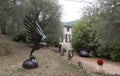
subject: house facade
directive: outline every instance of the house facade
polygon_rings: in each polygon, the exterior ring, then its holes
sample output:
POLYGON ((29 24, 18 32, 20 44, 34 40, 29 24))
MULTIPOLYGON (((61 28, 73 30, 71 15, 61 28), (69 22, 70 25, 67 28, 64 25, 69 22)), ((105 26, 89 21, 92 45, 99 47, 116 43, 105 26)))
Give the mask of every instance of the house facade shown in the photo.
POLYGON ((63 46, 61 47, 67 50, 72 50, 71 44, 72 34, 72 26, 64 25, 63 30, 63 35, 61 39, 60 40, 60 44, 63 46))

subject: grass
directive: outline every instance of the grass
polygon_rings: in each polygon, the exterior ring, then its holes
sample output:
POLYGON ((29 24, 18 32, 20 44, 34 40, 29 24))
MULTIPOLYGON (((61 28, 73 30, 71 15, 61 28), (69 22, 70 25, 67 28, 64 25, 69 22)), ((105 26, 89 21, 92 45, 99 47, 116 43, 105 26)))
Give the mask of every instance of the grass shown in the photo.
MULTIPOLYGON (((83 70, 80 71, 74 64, 70 64, 66 61, 62 59, 58 58, 55 59, 59 59, 57 60, 62 64, 67 67, 67 69, 71 70, 69 71, 75 74, 75 76, 87 76, 87 73, 83 70)), ((55 58, 56 56, 56 55, 57 54, 52 54, 54 55, 55 55, 55 58)))
MULTIPOLYGON (((8 50, 6 51, 10 53, 4 56, 0 56, 0 76, 86 76, 84 72, 82 74, 74 65, 70 64, 64 60, 58 57, 56 53, 47 48, 48 49, 43 49, 37 50, 34 52, 34 56, 35 56, 39 64, 39 67, 36 69, 26 69, 22 68, 22 63, 28 58, 30 50, 32 49, 27 46, 23 44, 16 43, 7 39, 3 39, 1 40, 0 38, 0 48, 2 48, 2 50, 8 50), (7 47, 6 49, 4 48, 7 47)), ((0 52, 2 55, 3 53, 0 52)))

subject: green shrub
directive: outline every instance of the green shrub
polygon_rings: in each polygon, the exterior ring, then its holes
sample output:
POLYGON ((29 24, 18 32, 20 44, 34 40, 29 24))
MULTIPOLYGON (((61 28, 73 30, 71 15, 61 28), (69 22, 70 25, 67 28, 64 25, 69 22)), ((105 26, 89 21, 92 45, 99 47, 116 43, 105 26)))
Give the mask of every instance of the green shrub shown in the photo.
MULTIPOLYGON (((120 45, 116 45, 109 47, 110 46, 99 47, 102 49, 101 54, 101 56, 114 61, 120 61, 120 45)), ((100 53, 100 50, 99 51, 100 53)))
POLYGON ((25 29, 21 29, 21 30, 16 31, 16 33, 13 37, 13 40, 17 42, 21 41, 24 42, 28 42, 27 38, 27 34, 25 29))
POLYGON ((96 52, 98 48, 99 45, 98 40, 95 36, 96 36, 96 32, 93 30, 92 30, 91 26, 87 20, 85 19, 83 19, 79 21, 78 24, 76 24, 73 28, 72 44, 72 45, 75 51, 76 50, 78 54, 82 48, 83 50, 84 48, 88 50, 90 53, 92 50, 93 54, 95 54, 97 57, 97 52, 96 52))

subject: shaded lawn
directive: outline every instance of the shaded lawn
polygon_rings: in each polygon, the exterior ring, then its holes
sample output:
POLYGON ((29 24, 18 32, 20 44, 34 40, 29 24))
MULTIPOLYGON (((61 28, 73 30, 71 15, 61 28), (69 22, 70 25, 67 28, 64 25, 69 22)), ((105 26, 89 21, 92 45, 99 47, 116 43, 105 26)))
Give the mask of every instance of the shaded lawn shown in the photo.
POLYGON ((5 48, 6 46, 6 51, 9 52, 8 55, 4 56, 0 56, 0 76, 86 76, 85 73, 80 73, 76 67, 74 67, 74 65, 69 64, 64 60, 58 57, 54 52, 49 50, 48 48, 44 49, 37 50, 34 52, 34 56, 35 56, 39 64, 39 67, 36 69, 23 69, 22 66, 23 61, 27 59, 29 55, 29 53, 31 49, 32 48, 27 47, 26 45, 20 44, 7 40, 3 40, 1 41, 0 42, 0 48, 5 48))

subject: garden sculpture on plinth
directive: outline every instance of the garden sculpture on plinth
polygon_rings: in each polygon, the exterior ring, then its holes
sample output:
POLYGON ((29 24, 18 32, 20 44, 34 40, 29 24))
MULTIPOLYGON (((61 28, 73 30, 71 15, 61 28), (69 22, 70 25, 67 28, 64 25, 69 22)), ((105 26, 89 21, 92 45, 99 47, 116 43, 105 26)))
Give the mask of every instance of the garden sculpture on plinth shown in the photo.
POLYGON ((96 72, 100 74, 104 74, 105 72, 103 66, 104 63, 103 58, 102 60, 101 58, 97 60, 97 64, 98 64, 96 68, 96 72))
POLYGON ((46 44, 41 43, 46 37, 43 31, 35 18, 31 15, 26 15, 24 19, 23 18, 25 27, 26 31, 27 29, 28 38, 32 44, 31 48, 32 46, 32 49, 29 56, 30 56, 30 58, 24 61, 22 67, 28 69, 33 69, 38 67, 38 63, 33 55, 33 53, 34 51, 39 49, 41 47, 45 45, 46 44))

